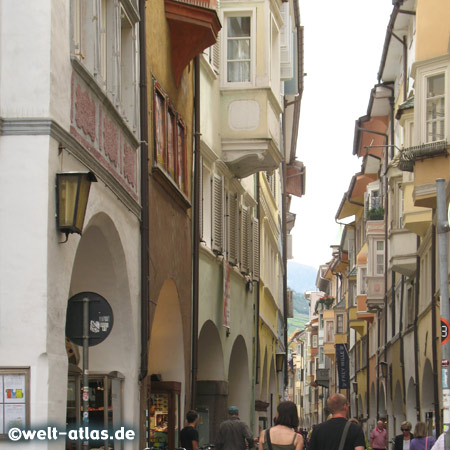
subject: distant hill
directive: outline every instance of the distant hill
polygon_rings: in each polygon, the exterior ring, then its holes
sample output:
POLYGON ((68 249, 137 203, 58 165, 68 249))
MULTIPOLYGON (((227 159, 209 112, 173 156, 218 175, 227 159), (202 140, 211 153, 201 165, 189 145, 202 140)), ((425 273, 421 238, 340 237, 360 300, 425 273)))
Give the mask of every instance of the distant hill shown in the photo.
POLYGON ((294 291, 294 316, 292 319, 288 319, 288 336, 297 329, 301 330, 309 320, 309 304, 304 296, 304 292, 309 291, 316 290, 315 283, 317 272, 318 269, 305 265, 291 261, 288 261, 287 280, 287 284, 290 289, 294 291))
POLYGON ((295 262, 291 261, 288 261, 287 268, 287 286, 294 291, 299 293, 303 293, 306 291, 316 290, 315 284, 318 268, 316 268, 295 262))

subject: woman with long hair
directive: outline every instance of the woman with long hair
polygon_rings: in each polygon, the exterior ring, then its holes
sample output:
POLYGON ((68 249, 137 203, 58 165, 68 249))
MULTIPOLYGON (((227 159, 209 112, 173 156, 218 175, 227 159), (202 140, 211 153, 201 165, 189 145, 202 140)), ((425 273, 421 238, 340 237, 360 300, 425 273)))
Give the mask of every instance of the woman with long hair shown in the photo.
POLYGON ((260 435, 258 447, 259 450, 303 450, 304 444, 303 436, 296 432, 299 423, 299 419, 296 404, 290 401, 284 401, 279 403, 274 421, 275 425, 274 426, 262 431, 260 435))

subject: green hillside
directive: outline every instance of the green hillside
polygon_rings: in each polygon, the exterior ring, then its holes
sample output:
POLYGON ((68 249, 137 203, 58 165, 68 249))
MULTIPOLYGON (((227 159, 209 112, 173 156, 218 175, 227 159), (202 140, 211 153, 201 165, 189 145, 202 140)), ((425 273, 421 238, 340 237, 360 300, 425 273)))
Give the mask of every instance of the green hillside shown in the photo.
POLYGON ((308 302, 304 297, 303 293, 294 292, 294 309, 294 317, 288 320, 288 336, 297 329, 301 330, 301 329, 305 328, 305 324, 309 321, 309 306, 308 302))

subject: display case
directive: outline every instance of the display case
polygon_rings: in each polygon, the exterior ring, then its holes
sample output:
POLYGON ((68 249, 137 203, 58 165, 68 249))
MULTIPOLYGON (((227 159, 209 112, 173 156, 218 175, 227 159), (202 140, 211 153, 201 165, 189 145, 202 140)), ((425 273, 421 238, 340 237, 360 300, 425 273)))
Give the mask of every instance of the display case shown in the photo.
POLYGON ((173 450, 179 446, 180 416, 180 401, 181 383, 177 382, 173 382, 151 381, 148 386, 149 390, 149 400, 147 412, 147 421, 146 446, 157 448, 161 450, 173 450))

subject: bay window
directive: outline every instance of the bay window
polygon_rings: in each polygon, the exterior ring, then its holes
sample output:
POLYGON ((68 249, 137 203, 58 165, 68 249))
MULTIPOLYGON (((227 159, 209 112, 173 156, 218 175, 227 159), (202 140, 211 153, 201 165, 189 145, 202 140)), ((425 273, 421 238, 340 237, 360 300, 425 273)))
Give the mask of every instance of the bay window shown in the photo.
POLYGON ((426 142, 431 142, 441 140, 445 138, 445 73, 441 73, 427 78, 426 103, 426 142))

